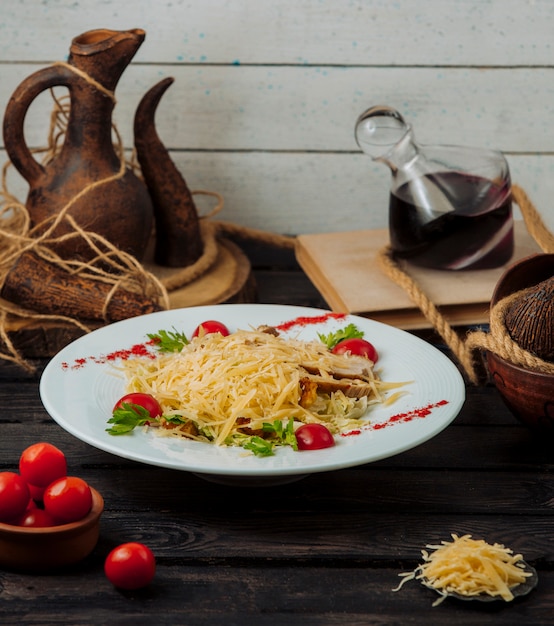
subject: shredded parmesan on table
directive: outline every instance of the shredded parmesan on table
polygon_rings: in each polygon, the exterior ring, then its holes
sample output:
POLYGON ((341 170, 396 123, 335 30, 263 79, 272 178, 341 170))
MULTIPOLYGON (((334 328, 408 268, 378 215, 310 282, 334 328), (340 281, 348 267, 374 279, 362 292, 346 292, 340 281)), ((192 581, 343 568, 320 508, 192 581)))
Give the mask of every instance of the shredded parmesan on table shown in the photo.
POLYGON ((240 330, 224 337, 217 332, 193 339, 178 353, 161 353, 155 358, 136 358, 125 361, 121 366, 127 380, 127 392, 151 393, 162 406, 164 417, 178 416, 194 423, 200 434, 181 433, 179 428, 168 429, 166 434, 213 441, 217 445, 225 445, 229 436, 236 432, 238 419, 249 420, 249 428, 261 428, 263 422, 293 418, 299 422, 323 422, 334 434, 349 428, 366 413, 369 404, 384 402, 384 391, 399 385, 380 381, 373 371, 373 363, 368 360, 365 382, 372 387, 369 396, 358 398, 346 397, 341 391, 319 397, 309 407, 301 406, 301 378, 306 375, 305 367, 313 368, 321 380, 335 381, 331 372, 338 361, 321 342, 286 339, 265 332, 240 330))
POLYGON ((459 536, 452 534, 453 542, 441 542, 441 545, 427 545, 433 552, 422 551, 424 562, 412 572, 402 573, 403 581, 392 591, 397 591, 409 580, 419 580, 426 586, 438 592, 441 596, 432 606, 439 605, 451 592, 468 598, 482 595, 497 596, 506 601, 512 601, 514 596, 511 590, 516 586, 522 583, 532 574, 524 570, 525 565, 520 555, 498 543, 491 545, 482 540, 473 540, 470 535, 459 536))

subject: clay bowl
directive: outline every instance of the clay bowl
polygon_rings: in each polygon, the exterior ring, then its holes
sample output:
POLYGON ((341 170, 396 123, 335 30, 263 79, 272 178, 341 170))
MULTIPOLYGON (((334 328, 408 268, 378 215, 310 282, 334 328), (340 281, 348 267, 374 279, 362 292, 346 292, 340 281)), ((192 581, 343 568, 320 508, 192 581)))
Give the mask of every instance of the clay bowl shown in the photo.
POLYGON ((96 545, 99 537, 100 519, 104 506, 103 498, 95 489, 91 488, 93 498, 92 509, 87 516, 79 521, 52 527, 38 528, 26 528, 0 523, 0 568, 9 569, 27 572, 48 572, 64 566, 72 565, 80 561, 90 554, 96 545))
MULTIPOLYGON (((517 419, 536 432, 554 437, 554 375, 531 371, 511 363, 493 353, 489 352, 486 357, 491 377, 505 403, 517 419)), ((491 301, 491 306, 512 293, 537 284, 554 275, 554 254, 538 254, 521 260, 513 265, 503 274, 495 288, 491 301)))

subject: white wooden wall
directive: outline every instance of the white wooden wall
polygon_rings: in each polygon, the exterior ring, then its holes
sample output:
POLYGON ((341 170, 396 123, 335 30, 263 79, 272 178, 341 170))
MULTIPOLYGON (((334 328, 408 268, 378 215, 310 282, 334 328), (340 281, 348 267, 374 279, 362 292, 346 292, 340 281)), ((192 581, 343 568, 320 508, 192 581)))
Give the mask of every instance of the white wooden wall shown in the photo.
MULTIPOLYGON (((159 133, 191 188, 218 190, 226 199, 221 219, 276 232, 294 234, 386 227, 389 180, 388 170, 359 152, 352 132, 357 115, 373 104, 393 105, 412 123, 421 144, 445 143, 488 147, 502 150, 508 158, 513 179, 527 191, 550 229, 554 228, 554 0, 6 0, 0 11, 0 108, 2 112, 13 90, 29 73, 66 57, 72 38, 92 28, 145 28, 147 38, 117 87, 115 119, 127 147, 132 148, 132 118, 141 95, 165 76, 174 76, 175 82, 161 101, 156 120, 159 133)), ((26 129, 28 145, 43 146, 46 140, 50 102, 39 99, 28 115, 26 129)), ((27 185, 13 176, 10 187, 24 197, 27 185)))

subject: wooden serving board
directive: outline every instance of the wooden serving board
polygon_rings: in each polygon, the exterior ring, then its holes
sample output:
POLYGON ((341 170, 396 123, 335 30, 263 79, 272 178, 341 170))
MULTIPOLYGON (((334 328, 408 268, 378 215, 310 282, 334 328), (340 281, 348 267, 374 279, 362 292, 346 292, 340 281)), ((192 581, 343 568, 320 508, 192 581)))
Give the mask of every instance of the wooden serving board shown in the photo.
MULTIPOLYGON (((353 313, 387 323, 405 329, 430 328, 430 324, 405 292, 382 272, 377 262, 378 253, 389 241, 388 229, 301 235, 297 239, 296 255, 299 263, 333 311, 353 313)), ((451 325, 470 325, 488 322, 489 304, 494 287, 505 270, 515 260, 540 252, 539 248, 527 231, 523 223, 518 221, 515 225, 515 250, 511 261, 503 267, 487 270, 461 271, 445 271, 420 268, 405 262, 401 265, 437 306, 451 325)))
MULTIPOLYGON (((255 300, 256 290, 249 260, 239 247, 230 241, 221 238, 217 260, 207 273, 192 283, 169 293, 170 308, 173 309, 232 302, 250 302, 255 300)), ((30 359, 51 357, 69 343, 85 333, 73 324, 53 321, 18 320, 8 324, 6 330, 16 350, 25 358, 30 359)), ((157 266, 149 265, 147 269, 161 279, 170 270, 157 266)), ((86 324, 96 329, 103 324, 86 324)))

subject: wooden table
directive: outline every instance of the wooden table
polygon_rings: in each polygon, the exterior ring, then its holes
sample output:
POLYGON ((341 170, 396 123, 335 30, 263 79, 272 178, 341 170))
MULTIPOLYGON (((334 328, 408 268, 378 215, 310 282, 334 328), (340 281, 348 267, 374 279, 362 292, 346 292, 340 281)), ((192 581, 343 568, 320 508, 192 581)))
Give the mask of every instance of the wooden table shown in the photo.
MULTIPOLYGON (((392 458, 361 467, 313 475, 292 484, 262 489, 222 487, 186 473, 147 466, 103 453, 73 438, 50 419, 39 400, 38 374, 28 375, 11 365, 0 362, 0 454, 2 470, 15 470, 21 449, 39 440, 49 441, 66 451, 71 472, 85 478, 103 494, 106 502, 100 540, 92 555, 79 565, 62 572, 39 576, 0 571, 0 623, 4 625, 37 624, 170 624, 239 626, 413 624, 464 626, 491 624, 551 625, 554 620, 554 466, 551 444, 534 437, 511 416, 493 387, 468 387, 466 404, 453 424, 428 443, 392 458), (452 532, 470 534, 507 545, 523 555, 539 571, 539 587, 523 600, 488 604, 448 601, 432 609, 436 595, 413 581, 394 594, 400 572, 411 570, 420 562, 420 550, 427 544, 449 539, 452 532), (103 574, 103 560, 112 546, 131 539, 149 544, 158 559, 155 581, 141 592, 121 592, 112 587, 103 574)), ((259 298, 261 302, 326 306, 293 261, 256 269, 259 298)))

